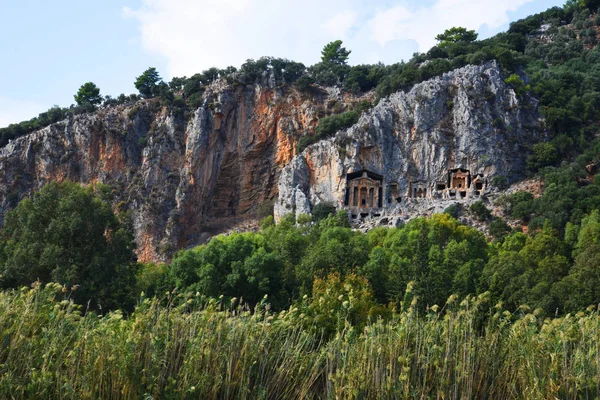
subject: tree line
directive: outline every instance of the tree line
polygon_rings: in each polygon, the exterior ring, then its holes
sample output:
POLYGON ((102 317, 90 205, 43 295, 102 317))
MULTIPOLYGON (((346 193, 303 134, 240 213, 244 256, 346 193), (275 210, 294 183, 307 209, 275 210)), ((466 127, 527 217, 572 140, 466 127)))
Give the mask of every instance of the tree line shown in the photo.
POLYGON ((598 98, 596 87, 596 40, 595 29, 599 20, 589 15, 597 6, 593 2, 571 0, 563 8, 556 7, 511 24, 508 31, 485 40, 478 40, 475 32, 460 27, 450 28, 436 37, 438 44, 425 53, 417 53, 408 61, 388 65, 378 64, 349 66, 348 61, 351 51, 345 48, 341 40, 328 43, 321 51, 321 62, 308 67, 301 63, 279 58, 263 57, 257 60, 249 59, 239 69, 232 66, 223 69, 211 68, 190 77, 176 77, 165 83, 155 68, 149 68, 134 80, 139 94, 127 96, 123 94, 116 98, 101 96, 99 88, 92 82, 84 83, 74 97, 76 104, 66 108, 54 107, 36 118, 0 129, 0 146, 11 140, 75 114, 93 111, 99 106, 111 106, 136 101, 141 98, 160 98, 163 105, 174 108, 199 107, 206 86, 218 79, 225 79, 233 85, 252 85, 259 81, 264 83, 272 77, 277 85, 294 85, 300 90, 309 93, 317 91, 319 86, 338 86, 349 92, 360 93, 374 90, 379 99, 399 90, 408 90, 415 84, 469 64, 479 64, 496 59, 501 65, 506 75, 527 73, 531 82, 531 86, 521 85, 521 77, 509 81, 521 95, 529 91, 540 98, 546 119, 556 135, 579 130, 596 117, 598 98), (546 34, 555 36, 551 42, 544 44, 534 38, 543 23, 550 27, 546 34))
MULTIPOLYGON (((399 307, 409 298, 418 298, 422 307, 443 306, 451 294, 461 298, 488 292, 512 311, 525 304, 548 315, 577 311, 600 301, 600 180, 595 177, 580 179, 581 171, 600 144, 597 139, 594 147, 567 168, 547 167, 543 172, 546 182, 542 196, 535 198, 525 191, 505 196, 498 201, 511 218, 519 220, 529 233, 510 228, 501 218, 494 217, 492 222, 498 226, 488 236, 474 228, 462 224, 454 217, 468 210, 455 209, 427 218, 417 218, 395 228, 376 228, 365 234, 351 229, 345 212, 325 203, 315 205, 311 215, 286 216, 276 225, 271 215, 262 221, 260 231, 219 236, 196 248, 178 252, 170 264, 140 264, 136 262, 133 231, 127 214, 114 214, 111 208, 112 190, 107 186, 84 187, 71 183, 49 183, 30 199, 24 199, 6 217, 0 236, 0 286, 6 289, 27 285, 37 280, 44 282, 54 281, 73 288, 73 298, 78 302, 105 309, 131 309, 141 293, 160 298, 173 290, 196 293, 204 298, 236 298, 254 307, 266 297, 274 309, 284 309, 305 299, 323 295, 337 285, 368 289, 364 313, 354 315, 358 322, 374 312, 384 315, 388 306, 399 307)), ((474 204, 469 212, 482 220, 492 221, 491 214, 484 204, 474 204)))

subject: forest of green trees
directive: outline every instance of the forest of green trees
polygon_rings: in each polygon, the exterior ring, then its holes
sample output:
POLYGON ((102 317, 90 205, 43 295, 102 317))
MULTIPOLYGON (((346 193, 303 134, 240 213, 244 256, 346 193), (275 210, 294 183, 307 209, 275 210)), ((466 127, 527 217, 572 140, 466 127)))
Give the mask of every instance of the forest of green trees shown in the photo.
POLYGON ((528 227, 529 235, 512 229, 501 219, 493 216, 481 202, 473 204, 470 211, 479 218, 490 222, 490 238, 477 229, 460 224, 451 214, 460 213, 460 208, 429 218, 418 218, 396 228, 376 228, 365 234, 351 229, 345 212, 323 204, 315 206, 312 216, 286 217, 276 225, 271 217, 264 218, 260 231, 218 236, 205 245, 178 252, 169 265, 139 264, 135 262, 133 233, 126 214, 114 215, 111 209, 112 192, 109 187, 84 188, 72 183, 51 183, 8 213, 0 238, 0 285, 5 288, 18 287, 39 280, 43 282, 55 281, 70 287, 78 285, 72 296, 79 303, 91 302, 91 308, 131 310, 141 294, 160 297, 174 290, 197 293, 204 298, 237 298, 254 307, 266 294, 273 309, 282 310, 314 294, 316 284, 327 285, 338 280, 343 284, 349 276, 353 283, 367 285, 370 292, 368 312, 360 317, 362 321, 373 312, 383 315, 402 304, 408 284, 423 307, 437 305, 442 307, 451 295, 462 297, 490 292, 493 299, 512 311, 525 304, 547 315, 558 315, 581 310, 600 301, 600 179, 582 180, 586 164, 600 149, 600 141, 571 163, 558 167, 546 167, 540 172, 545 182, 543 195, 535 199, 528 191, 505 195, 497 200, 510 216, 528 227))

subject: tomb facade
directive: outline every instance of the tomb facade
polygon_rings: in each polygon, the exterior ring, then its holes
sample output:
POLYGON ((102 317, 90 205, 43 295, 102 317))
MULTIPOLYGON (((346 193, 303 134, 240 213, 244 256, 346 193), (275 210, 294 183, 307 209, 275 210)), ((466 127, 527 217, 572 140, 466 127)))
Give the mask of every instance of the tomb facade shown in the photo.
POLYGON ((458 168, 456 169, 448 170, 447 181, 445 182, 438 182, 436 185, 436 189, 438 196, 442 198, 459 199, 464 199, 478 197, 482 195, 487 185, 487 181, 482 174, 471 175, 470 171, 466 169, 458 168))
POLYGON ((401 192, 401 185, 398 181, 384 182, 383 176, 365 169, 346 174, 346 186, 344 200, 344 205, 353 218, 377 217, 387 208, 395 208, 395 212, 399 212, 398 205, 403 203, 403 198, 406 198, 408 202, 419 201, 426 199, 449 200, 466 200, 478 198, 484 194, 488 183, 486 178, 481 174, 472 174, 467 168, 450 169, 440 178, 431 182, 419 180, 409 181, 406 190, 401 192))
POLYGON ((379 210, 383 207, 383 178, 381 175, 365 170, 347 174, 347 184, 344 202, 345 207, 349 209, 353 215, 359 215, 363 216, 368 215, 379 210))
POLYGON ((419 181, 414 181, 410 183, 409 188, 409 193, 411 198, 415 199, 419 199, 426 198, 427 196, 428 190, 427 185, 425 182, 419 181))

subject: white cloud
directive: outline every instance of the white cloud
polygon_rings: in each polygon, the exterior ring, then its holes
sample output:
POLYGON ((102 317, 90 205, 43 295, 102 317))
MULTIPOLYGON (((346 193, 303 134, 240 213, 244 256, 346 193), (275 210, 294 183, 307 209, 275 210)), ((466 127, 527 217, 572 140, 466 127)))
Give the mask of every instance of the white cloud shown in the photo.
POLYGON ((42 112, 46 111, 49 107, 41 104, 29 101, 8 98, 6 97, 0 97, 0 128, 5 127, 13 123, 17 123, 26 120, 28 120, 42 112))
POLYGON ((357 21, 358 15, 354 10, 349 10, 347 11, 341 12, 335 15, 323 24, 323 28, 328 35, 332 37, 336 37, 341 39, 346 40, 352 28, 355 27, 357 21))
MULTIPOLYGON (((124 9, 124 15, 134 18, 140 22, 141 43, 146 50, 166 57, 168 62, 168 74, 172 76, 190 75, 213 66, 224 67, 230 65, 238 66, 249 58, 258 58, 264 55, 283 57, 312 62, 317 62, 321 47, 333 38, 322 27, 334 13, 342 8, 343 0, 333 0, 326 2, 318 0, 306 0, 302 2, 286 2, 278 0, 144 0, 144 6, 138 10, 124 9)), ((331 29, 345 28, 343 23, 348 21, 331 22, 331 29)))
POLYGON ((268 56, 284 57, 310 64, 319 61, 321 47, 331 40, 342 39, 346 47, 352 51, 350 61, 356 64, 376 61, 393 62, 409 58, 415 50, 426 51, 434 44, 436 35, 453 26, 461 26, 477 30, 485 25, 493 30, 509 22, 507 13, 535 0, 440 0, 424 5, 409 5, 405 1, 373 0, 305 0, 301 2, 282 0, 143 0, 143 6, 136 11, 125 7, 122 14, 139 22, 141 45, 150 53, 165 56, 168 64, 167 75, 174 76, 190 75, 213 66, 222 67, 230 65, 239 66, 247 59, 268 56))
POLYGON ((485 25, 495 30, 510 21, 506 12, 516 10, 522 6, 535 0, 439 0, 429 7, 423 7, 413 12, 408 11, 405 7, 399 6, 377 12, 374 18, 369 22, 373 40, 382 46, 391 41, 412 39, 418 43, 420 52, 426 51, 436 43, 435 36, 445 30, 454 26, 460 26, 476 30, 485 25))
MULTIPOLYGON (((415 39, 409 36, 413 33, 405 29, 411 24, 417 24, 420 22, 414 20, 414 14, 404 7, 402 5, 385 10, 379 11, 372 20, 368 23, 372 38, 382 47, 388 42, 399 39, 415 39)), ((424 20, 419 23, 423 24, 424 20)))

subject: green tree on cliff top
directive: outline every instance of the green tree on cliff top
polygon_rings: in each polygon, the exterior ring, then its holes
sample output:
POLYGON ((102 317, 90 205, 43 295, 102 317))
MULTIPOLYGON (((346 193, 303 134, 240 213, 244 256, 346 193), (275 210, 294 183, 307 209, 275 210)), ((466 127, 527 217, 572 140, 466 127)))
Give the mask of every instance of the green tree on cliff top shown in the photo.
POLYGON ((443 31, 445 32, 436 36, 436 40, 439 42, 438 46, 442 48, 446 47, 452 43, 460 43, 458 42, 468 43, 473 42, 477 40, 478 34, 473 30, 468 30, 463 27, 454 27, 443 31))
POLYGON ((157 71, 155 67, 149 67, 143 74, 136 78, 136 80, 134 84, 136 88, 144 98, 150 98, 157 94, 157 90, 162 79, 157 71))
POLYGON ((100 89, 92 82, 87 82, 82 85, 74 96, 77 105, 82 106, 87 105, 85 104, 97 105, 101 103, 103 99, 100 93, 100 89))
POLYGON ((328 63, 342 65, 346 65, 349 56, 351 52, 342 46, 342 40, 336 40, 325 45, 321 53, 322 57, 321 59, 323 63, 328 63))

